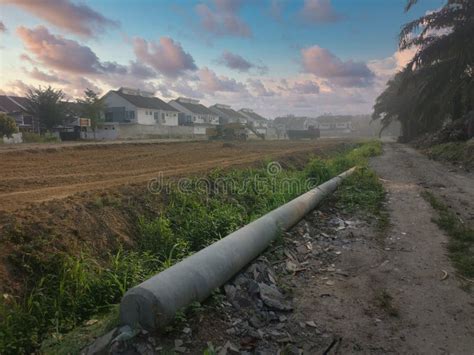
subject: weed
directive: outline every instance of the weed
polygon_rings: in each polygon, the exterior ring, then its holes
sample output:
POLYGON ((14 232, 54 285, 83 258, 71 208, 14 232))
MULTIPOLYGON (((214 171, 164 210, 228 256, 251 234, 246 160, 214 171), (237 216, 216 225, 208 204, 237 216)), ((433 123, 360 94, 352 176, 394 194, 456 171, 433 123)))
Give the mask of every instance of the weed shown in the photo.
POLYGON ((449 235, 450 239, 448 243, 448 247, 449 255, 453 263, 460 275, 469 278, 474 278, 474 230, 461 222, 453 211, 440 200, 434 196, 430 191, 423 191, 422 195, 438 213, 438 217, 434 219, 434 222, 449 235))
POLYGON ((383 290, 376 294, 376 304, 382 309, 389 315, 393 317, 397 317, 399 316, 399 312, 397 308, 393 305, 393 297, 389 294, 387 290, 383 290))

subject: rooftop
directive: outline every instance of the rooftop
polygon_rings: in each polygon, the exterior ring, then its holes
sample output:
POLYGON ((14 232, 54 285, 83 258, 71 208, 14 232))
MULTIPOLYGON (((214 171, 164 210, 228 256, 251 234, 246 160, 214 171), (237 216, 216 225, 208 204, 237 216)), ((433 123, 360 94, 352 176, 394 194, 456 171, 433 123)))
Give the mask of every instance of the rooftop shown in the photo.
POLYGON ((184 98, 177 98, 179 99, 175 100, 177 102, 182 106, 193 113, 197 114, 206 115, 215 115, 217 114, 205 106, 199 103, 199 100, 190 99, 184 98))
POLYGON ((267 121, 267 119, 253 111, 253 110, 246 108, 242 108, 242 109, 238 111, 244 114, 252 119, 256 121, 267 121))
POLYGON ((167 103, 160 99, 156 97, 152 96, 145 96, 128 94, 124 92, 121 87, 121 89, 116 91, 112 91, 139 108, 144 108, 161 110, 179 112, 177 110, 167 103))

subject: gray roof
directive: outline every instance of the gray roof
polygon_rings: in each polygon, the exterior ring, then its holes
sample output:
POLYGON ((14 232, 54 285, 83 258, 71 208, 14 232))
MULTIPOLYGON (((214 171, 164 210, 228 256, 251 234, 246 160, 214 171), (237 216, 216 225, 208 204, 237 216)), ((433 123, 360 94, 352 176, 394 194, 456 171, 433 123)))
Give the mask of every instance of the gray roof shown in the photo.
POLYGON ((185 102, 178 100, 173 100, 177 103, 193 113, 197 114, 206 115, 212 115, 216 116, 217 114, 213 111, 203 105, 199 103, 195 104, 196 103, 185 102))
POLYGON ((250 111, 242 109, 238 111, 246 116, 247 116, 256 121, 267 121, 267 119, 253 111, 250 111))
POLYGON ((139 108, 144 108, 161 110, 179 112, 179 111, 167 103, 160 99, 156 97, 148 97, 137 95, 132 95, 126 94, 120 91, 112 91, 139 108))
POLYGON ((14 96, 0 95, 0 111, 8 113, 21 112, 25 111, 27 104, 27 98, 25 97, 18 97, 14 96))
POLYGON ((247 117, 246 117, 237 111, 236 111, 231 108, 227 108, 220 106, 214 105, 209 108, 210 109, 215 112, 223 115, 225 117, 233 117, 247 119, 247 117))

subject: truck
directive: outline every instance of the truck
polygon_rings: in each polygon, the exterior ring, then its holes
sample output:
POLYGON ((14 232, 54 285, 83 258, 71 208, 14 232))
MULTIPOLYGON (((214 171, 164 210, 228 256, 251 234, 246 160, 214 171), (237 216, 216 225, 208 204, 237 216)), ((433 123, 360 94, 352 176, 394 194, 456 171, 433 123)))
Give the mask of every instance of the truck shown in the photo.
POLYGON ((287 134, 289 139, 291 140, 308 139, 312 139, 310 140, 316 139, 320 137, 320 132, 319 128, 315 128, 314 126, 309 126, 307 130, 287 130, 287 134))

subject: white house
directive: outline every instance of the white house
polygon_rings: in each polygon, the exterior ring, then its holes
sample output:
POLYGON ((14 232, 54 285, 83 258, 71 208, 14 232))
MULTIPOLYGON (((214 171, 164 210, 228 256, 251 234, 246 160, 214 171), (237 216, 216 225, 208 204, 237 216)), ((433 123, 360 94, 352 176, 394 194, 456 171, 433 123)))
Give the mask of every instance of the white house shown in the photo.
POLYGON ((131 89, 122 87, 118 91, 111 90, 103 97, 106 108, 105 111, 105 122, 132 123, 142 125, 178 126, 178 117, 179 111, 162 100, 156 97, 151 93, 139 90, 131 89))
POLYGON ((262 116, 258 114, 252 110, 248 108, 243 108, 238 111, 238 112, 247 118, 249 124, 250 123, 255 128, 257 132, 262 134, 266 134, 268 126, 268 120, 262 116))
POLYGON ((180 97, 180 98, 173 100, 169 101, 169 104, 180 112, 182 118, 179 123, 183 125, 202 124, 216 125, 219 124, 219 116, 214 112, 209 109, 203 105, 198 100, 187 98, 180 97))
POLYGON ((214 105, 208 108, 219 116, 219 119, 220 123, 247 123, 248 121, 247 117, 243 115, 237 111, 233 110, 229 105, 217 104, 214 105))
POLYGON ((15 119, 16 124, 20 131, 29 132, 27 131, 39 132, 39 123, 38 119, 29 114, 27 109, 28 101, 26 97, 9 96, 5 95, 0 95, 0 112, 4 113, 10 116, 15 119))

